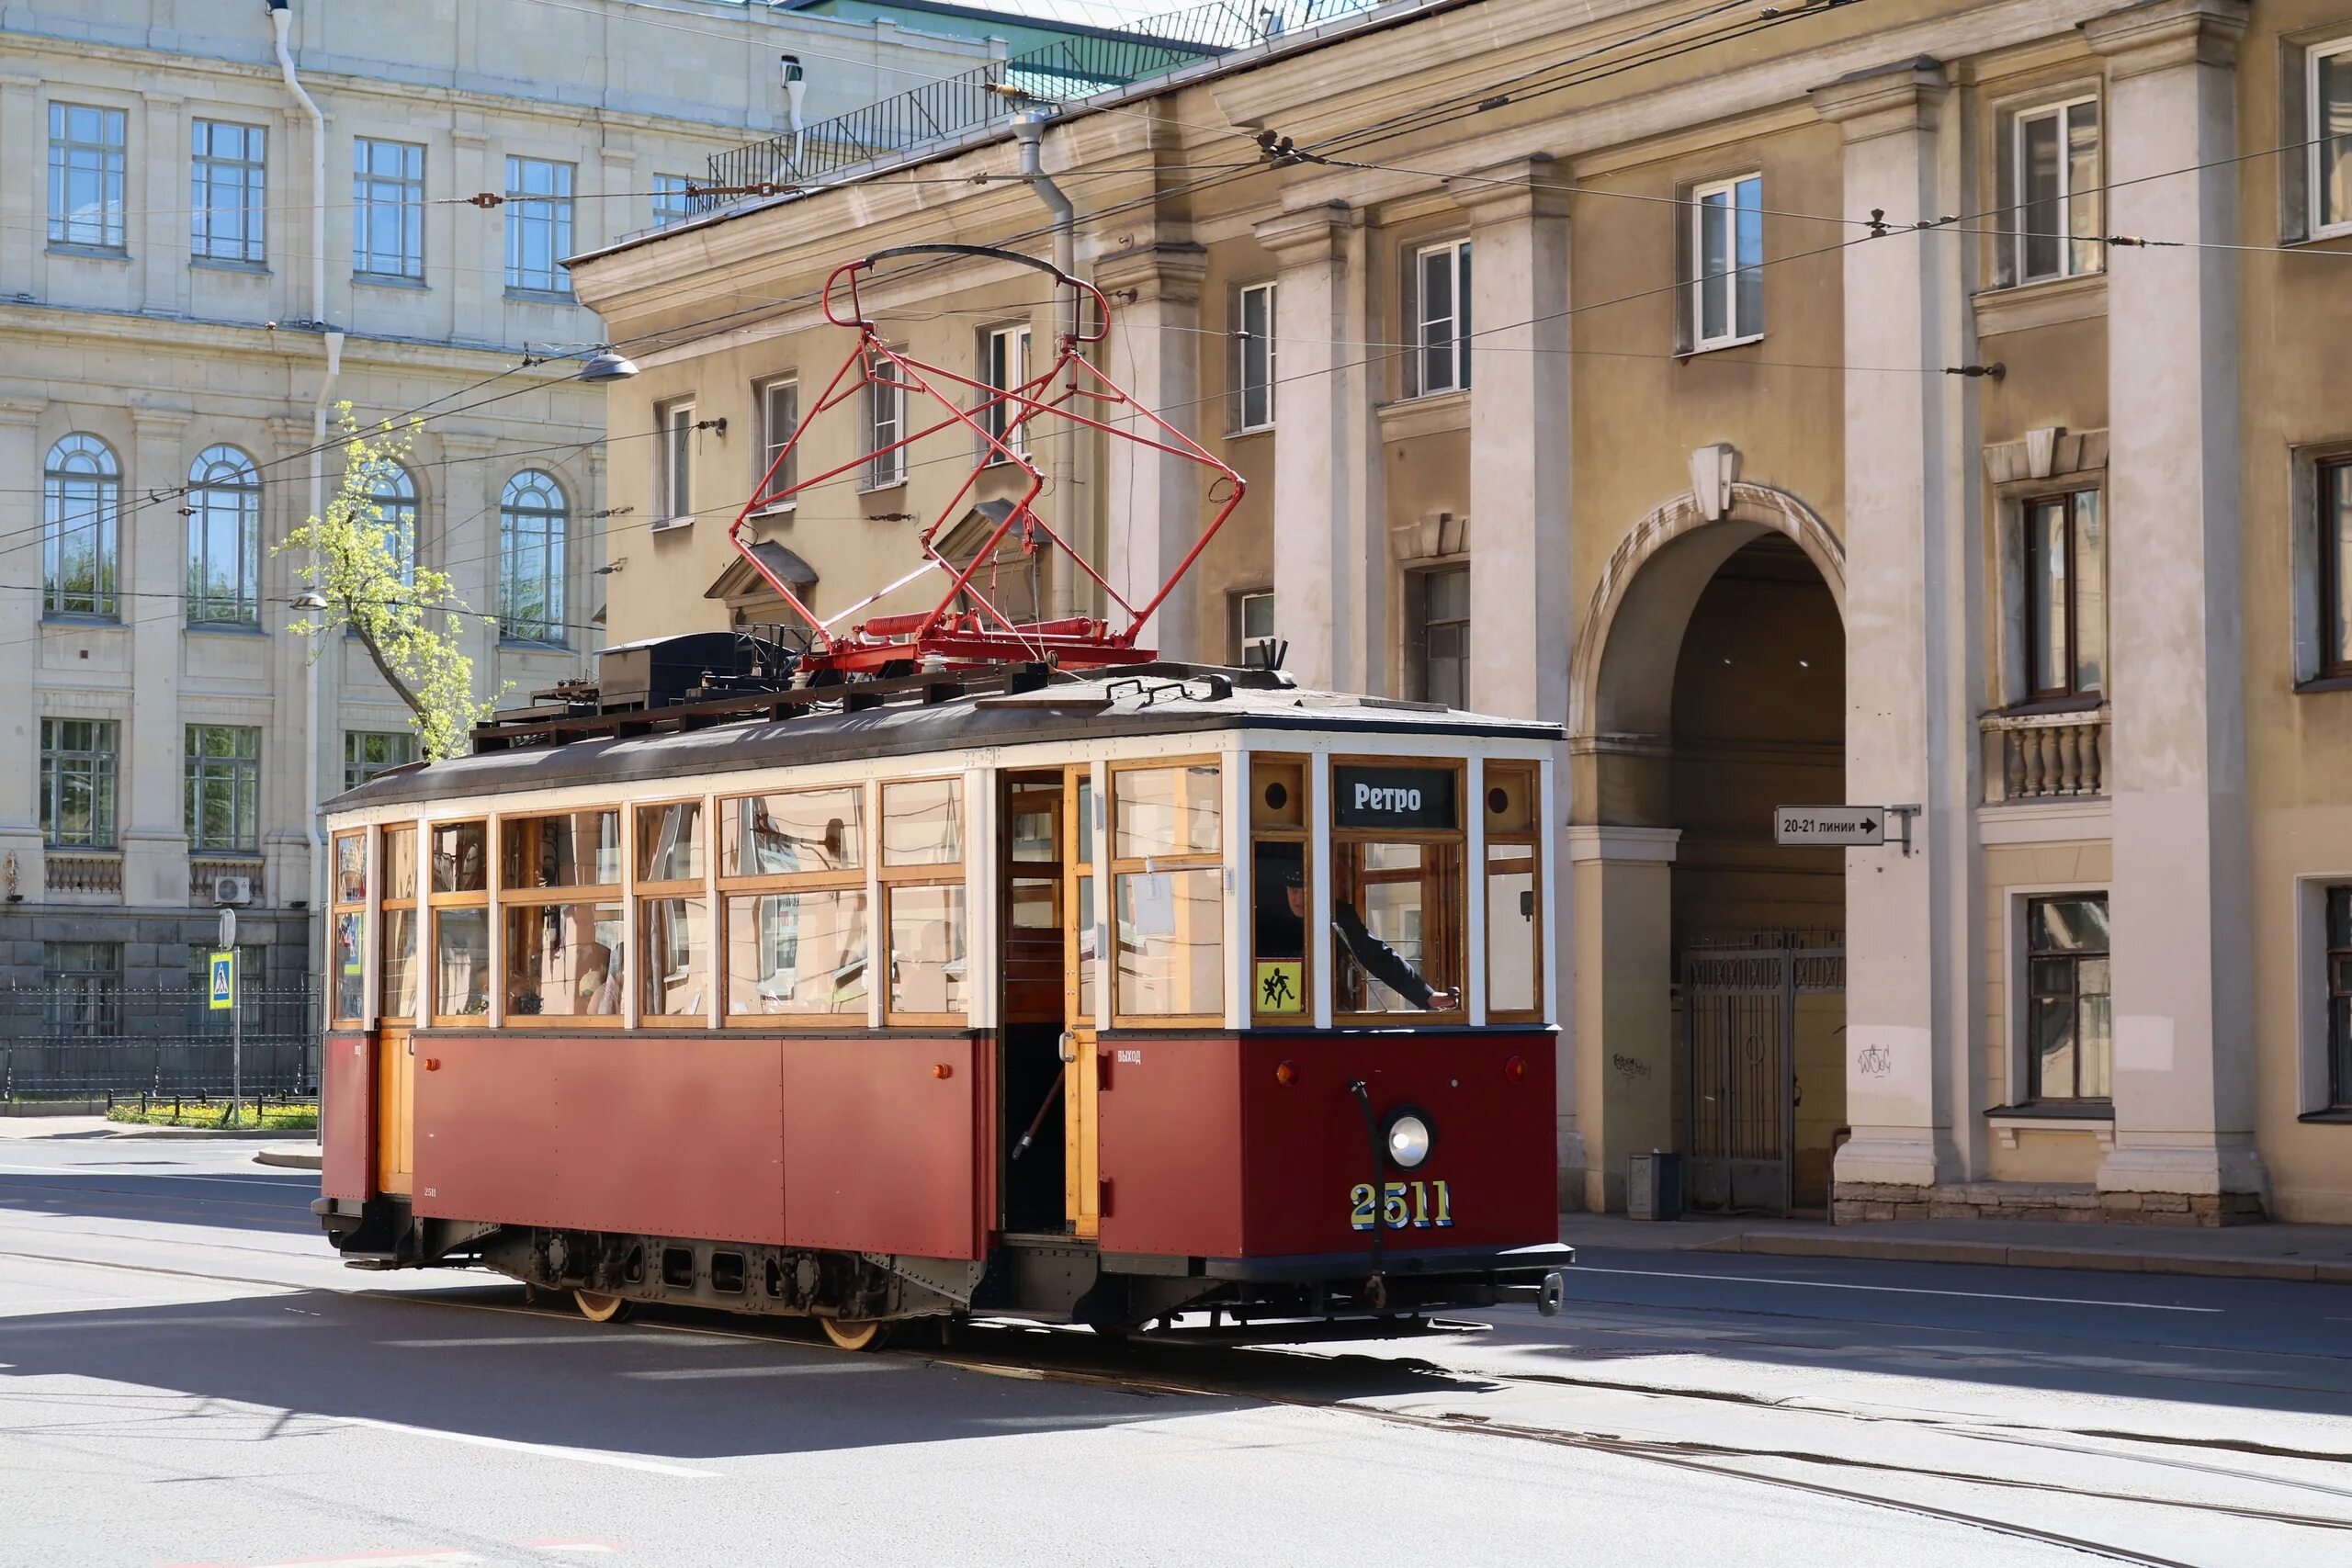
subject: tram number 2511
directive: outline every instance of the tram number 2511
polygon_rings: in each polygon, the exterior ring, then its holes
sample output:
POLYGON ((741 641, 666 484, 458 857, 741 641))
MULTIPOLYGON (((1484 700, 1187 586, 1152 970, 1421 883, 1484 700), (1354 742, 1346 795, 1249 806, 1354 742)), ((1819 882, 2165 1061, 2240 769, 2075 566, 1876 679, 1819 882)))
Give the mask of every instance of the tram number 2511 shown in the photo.
POLYGON ((1449 1183, 1442 1180, 1388 1181, 1377 1200, 1372 1183, 1357 1183, 1350 1190, 1351 1229, 1362 1231, 1374 1229, 1376 1203, 1382 1219, 1389 1229, 1451 1227, 1453 1223, 1449 1183))

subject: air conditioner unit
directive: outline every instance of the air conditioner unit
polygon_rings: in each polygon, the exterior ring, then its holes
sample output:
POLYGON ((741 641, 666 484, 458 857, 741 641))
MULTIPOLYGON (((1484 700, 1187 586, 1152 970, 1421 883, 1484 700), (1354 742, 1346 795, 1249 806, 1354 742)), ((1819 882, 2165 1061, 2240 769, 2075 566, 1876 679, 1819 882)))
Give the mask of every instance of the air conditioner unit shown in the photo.
POLYGON ((253 886, 251 877, 236 875, 216 876, 213 886, 214 897, 217 905, 229 906, 248 906, 253 900, 253 886))

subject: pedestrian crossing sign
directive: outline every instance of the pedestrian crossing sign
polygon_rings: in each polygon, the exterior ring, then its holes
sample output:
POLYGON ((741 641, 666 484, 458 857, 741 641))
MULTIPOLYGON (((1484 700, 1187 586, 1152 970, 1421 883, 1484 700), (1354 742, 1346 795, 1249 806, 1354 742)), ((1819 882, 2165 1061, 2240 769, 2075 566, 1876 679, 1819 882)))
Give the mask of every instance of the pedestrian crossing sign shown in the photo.
POLYGON ((232 1010, 235 1003, 235 953, 230 952, 213 952, 209 955, 209 1008, 212 1011, 232 1010))

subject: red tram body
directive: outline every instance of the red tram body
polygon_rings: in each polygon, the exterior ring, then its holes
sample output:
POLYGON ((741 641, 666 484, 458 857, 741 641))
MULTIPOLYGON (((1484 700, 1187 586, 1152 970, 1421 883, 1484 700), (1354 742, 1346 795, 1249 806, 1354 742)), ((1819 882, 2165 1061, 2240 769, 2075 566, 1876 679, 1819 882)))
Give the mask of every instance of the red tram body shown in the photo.
POLYGON ((1381 1316, 1532 1294, 1570 1255, 1556 1238, 1555 977, 1548 971, 1552 727, 1300 691, 1276 672, 1157 667, 994 694, 934 682, 913 702, 500 750, 379 776, 333 803, 334 962, 323 1077, 322 1224, 346 1258, 369 1267, 481 1265, 578 1297, 593 1317, 640 1300, 817 1316, 845 1345, 902 1317, 1012 1314, 1121 1330, 1207 1306, 1250 1317, 1381 1316))

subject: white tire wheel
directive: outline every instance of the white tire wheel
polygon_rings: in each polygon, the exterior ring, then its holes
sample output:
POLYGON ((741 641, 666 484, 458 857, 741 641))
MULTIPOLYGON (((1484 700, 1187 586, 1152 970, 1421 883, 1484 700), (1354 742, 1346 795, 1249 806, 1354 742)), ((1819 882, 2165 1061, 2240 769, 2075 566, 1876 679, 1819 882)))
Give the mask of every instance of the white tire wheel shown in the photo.
POLYGON ((818 1321, 830 1342, 839 1349, 854 1352, 867 1352, 879 1349, 888 1337, 888 1322, 881 1320, 843 1320, 831 1317, 820 1317, 818 1321))
POLYGON ((575 1304, 582 1314, 591 1322, 602 1324, 621 1321, 628 1316, 634 1304, 629 1299, 616 1295, 604 1294, 576 1289, 572 1293, 575 1304))

